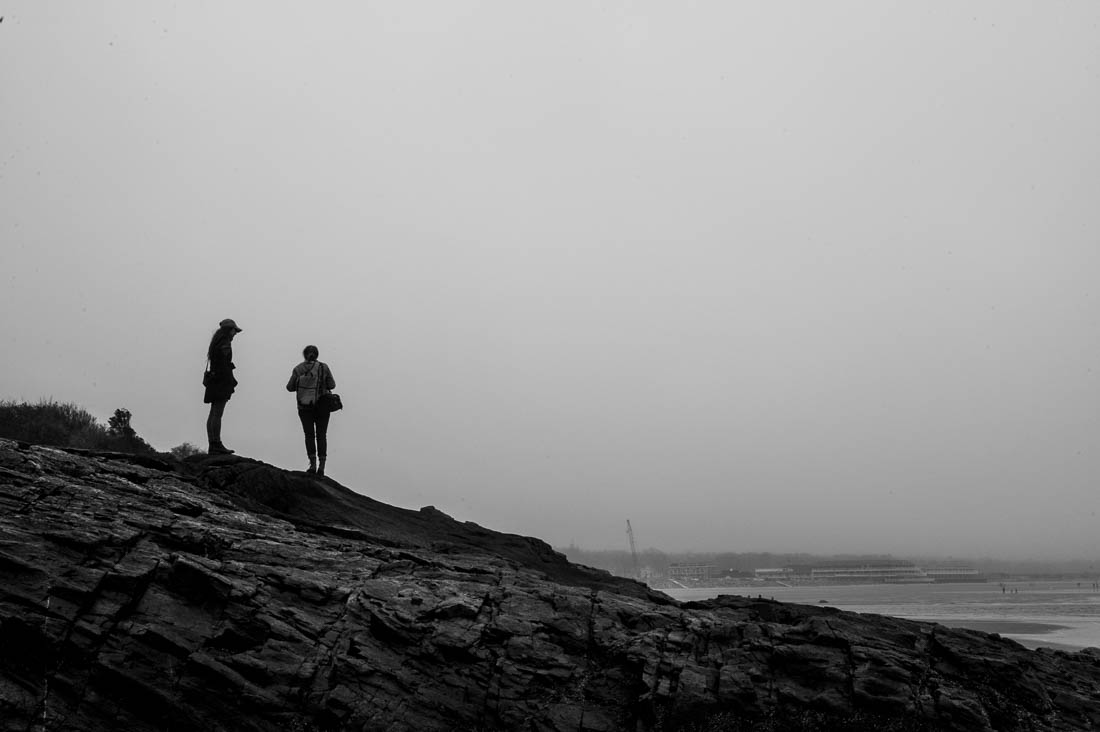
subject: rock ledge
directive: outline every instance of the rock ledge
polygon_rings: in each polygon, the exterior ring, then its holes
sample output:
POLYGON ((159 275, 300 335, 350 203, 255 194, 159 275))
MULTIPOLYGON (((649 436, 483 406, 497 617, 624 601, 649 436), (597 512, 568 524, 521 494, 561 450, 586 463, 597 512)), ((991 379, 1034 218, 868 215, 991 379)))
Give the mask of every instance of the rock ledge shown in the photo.
POLYGON ((455 521, 432 508, 409 511, 381 504, 336 484, 238 457, 194 458, 182 463, 52 448, 0 440, 0 730, 374 730, 405 731, 442 730, 1018 730, 1059 732, 1100 729, 1100 652, 1031 651, 998 636, 909 621, 737 597, 682 605, 637 583, 570 563, 543 542, 455 521))

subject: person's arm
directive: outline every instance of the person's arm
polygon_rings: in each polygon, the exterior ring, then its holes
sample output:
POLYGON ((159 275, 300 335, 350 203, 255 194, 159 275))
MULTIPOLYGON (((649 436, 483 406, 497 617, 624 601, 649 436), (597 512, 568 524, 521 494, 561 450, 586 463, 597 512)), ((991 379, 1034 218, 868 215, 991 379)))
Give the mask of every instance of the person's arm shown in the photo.
POLYGON ((325 373, 326 371, 325 385, 326 389, 330 391, 336 388, 336 383, 332 374, 331 368, 325 363, 325 373))
POLYGON ((296 369, 292 369, 291 377, 286 386, 287 392, 293 392, 297 390, 298 378, 298 374, 296 369))

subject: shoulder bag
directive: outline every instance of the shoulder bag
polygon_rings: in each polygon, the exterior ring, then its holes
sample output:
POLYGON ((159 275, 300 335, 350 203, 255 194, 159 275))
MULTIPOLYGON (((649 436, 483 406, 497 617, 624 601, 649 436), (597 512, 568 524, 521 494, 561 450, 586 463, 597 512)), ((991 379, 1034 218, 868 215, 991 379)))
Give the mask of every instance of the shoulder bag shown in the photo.
MULTIPOLYGON (((343 409, 342 400, 338 394, 331 392, 327 392, 320 395, 317 402, 321 410, 330 413, 343 409)), ((324 364, 322 368, 319 384, 321 389, 324 389, 327 381, 324 364)))

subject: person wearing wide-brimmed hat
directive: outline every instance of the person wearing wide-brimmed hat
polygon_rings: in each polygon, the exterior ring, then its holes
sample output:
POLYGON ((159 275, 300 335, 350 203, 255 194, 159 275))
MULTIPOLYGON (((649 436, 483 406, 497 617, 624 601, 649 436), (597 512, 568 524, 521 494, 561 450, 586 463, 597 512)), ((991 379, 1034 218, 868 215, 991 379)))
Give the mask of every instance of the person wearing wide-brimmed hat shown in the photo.
POLYGON ((221 439, 221 428, 222 418, 226 404, 233 394, 238 383, 233 374, 235 367, 232 361, 232 342, 237 333, 243 332, 233 319, 225 319, 220 322, 218 330, 212 335, 207 354, 209 365, 204 380, 205 388, 204 403, 210 404, 210 410, 207 422, 207 430, 209 445, 209 454, 231 454, 235 451, 226 448, 221 439))

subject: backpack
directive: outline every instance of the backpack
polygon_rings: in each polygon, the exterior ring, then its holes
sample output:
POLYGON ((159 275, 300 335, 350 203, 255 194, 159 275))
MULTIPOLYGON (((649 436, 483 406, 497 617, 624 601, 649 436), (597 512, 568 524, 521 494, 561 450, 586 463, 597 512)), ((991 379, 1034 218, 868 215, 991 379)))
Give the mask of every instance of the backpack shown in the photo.
POLYGON ((323 364, 315 360, 308 371, 299 374, 297 382, 297 401, 300 406, 310 406, 314 405, 323 389, 323 364))

